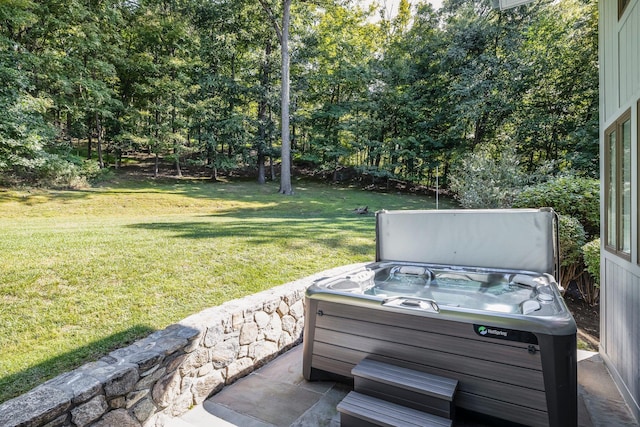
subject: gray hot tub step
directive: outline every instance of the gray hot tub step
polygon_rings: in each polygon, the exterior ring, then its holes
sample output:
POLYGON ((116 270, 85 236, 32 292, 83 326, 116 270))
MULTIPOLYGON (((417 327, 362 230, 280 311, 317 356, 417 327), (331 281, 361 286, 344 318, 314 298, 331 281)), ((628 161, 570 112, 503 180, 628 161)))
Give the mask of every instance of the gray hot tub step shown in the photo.
POLYGON ((341 427, 359 427, 370 426, 393 427, 452 427, 452 420, 423 412, 353 391, 352 391, 339 403, 337 408, 340 415, 341 427))
POLYGON ((354 377, 354 391, 394 403, 449 419, 453 418, 454 406, 453 401, 458 384, 457 380, 434 375, 405 368, 369 359, 364 359, 351 370, 354 377))

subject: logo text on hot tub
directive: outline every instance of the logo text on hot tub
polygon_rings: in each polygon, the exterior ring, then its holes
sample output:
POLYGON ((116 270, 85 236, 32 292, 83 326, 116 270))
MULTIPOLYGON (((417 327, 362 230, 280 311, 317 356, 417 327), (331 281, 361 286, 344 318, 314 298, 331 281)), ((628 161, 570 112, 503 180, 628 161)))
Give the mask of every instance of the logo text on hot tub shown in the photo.
POLYGON ((473 324, 473 329, 476 334, 487 339, 495 339, 520 342, 531 344, 538 344, 538 340, 535 334, 528 331, 517 330, 487 326, 485 325, 473 324))
POLYGON ((484 336, 488 334, 506 337, 508 335, 507 331, 499 330, 495 329, 491 329, 484 326, 480 326, 477 330, 479 334, 484 336))

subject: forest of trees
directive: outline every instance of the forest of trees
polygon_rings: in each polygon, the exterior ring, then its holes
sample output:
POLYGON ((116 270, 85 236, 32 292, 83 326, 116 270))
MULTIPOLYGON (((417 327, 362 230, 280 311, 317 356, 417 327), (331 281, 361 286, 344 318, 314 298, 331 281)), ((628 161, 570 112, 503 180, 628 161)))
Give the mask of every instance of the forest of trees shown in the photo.
POLYGON ((156 169, 170 161, 177 176, 186 165, 210 169, 211 175, 238 168, 255 171, 257 180, 275 179, 281 159, 281 33, 277 24, 284 5, 291 3, 290 52, 290 129, 291 162, 338 180, 344 167, 366 180, 393 178, 433 187, 437 175, 446 186, 456 168, 479 161, 509 164, 519 176, 566 173, 588 177, 598 176, 597 2, 593 0, 543 0, 502 12, 492 9, 490 0, 445 0, 438 11, 429 4, 400 1, 397 12, 389 16, 382 4, 364 8, 361 1, 343 0, 1 0, 0 13, 0 184, 64 185, 98 176, 103 168, 117 168, 125 156, 142 153, 156 159, 156 169))
POLYGON ((181 176, 185 167, 216 178, 218 173, 239 170, 253 175, 260 182, 280 179, 280 193, 291 194, 290 166, 330 180, 359 180, 364 185, 397 183, 449 190, 464 208, 553 207, 560 215, 561 283, 575 283, 586 301, 598 301, 599 215, 597 0, 542 0, 504 11, 493 10, 491 0, 444 0, 437 11, 427 2, 394 1, 394 14, 382 0, 203 0, 0 0, 0 186, 78 187, 106 177, 124 162, 148 158, 156 168, 149 174, 181 176))

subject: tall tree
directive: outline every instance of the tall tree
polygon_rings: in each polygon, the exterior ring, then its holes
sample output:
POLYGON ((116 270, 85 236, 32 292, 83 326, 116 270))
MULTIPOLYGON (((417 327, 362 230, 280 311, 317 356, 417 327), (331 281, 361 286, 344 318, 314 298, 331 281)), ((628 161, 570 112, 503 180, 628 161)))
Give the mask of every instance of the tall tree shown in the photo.
POLYGON ((552 160, 558 170, 575 169, 597 175, 597 92, 597 11, 592 0, 545 0, 499 13, 491 9, 489 0, 445 0, 439 12, 426 3, 412 9, 407 0, 399 1, 398 14, 368 21, 376 7, 358 13, 356 1, 315 0, 293 4, 292 0, 144 0, 132 1, 112 0, 6 0, 0 3, 0 76, 7 84, 0 88, 0 105, 5 113, 0 119, 0 173, 39 177, 46 170, 68 170, 73 145, 88 139, 90 157, 96 137, 107 155, 119 157, 125 149, 156 154, 156 160, 171 159, 179 175, 185 160, 211 168, 214 176, 219 169, 257 165, 259 179, 263 181, 265 158, 277 155, 271 113, 280 114, 282 167, 279 192, 291 194, 291 161, 313 159, 315 168, 336 173, 344 166, 382 177, 392 177, 429 183, 437 166, 441 172, 467 152, 480 149, 496 155, 513 147, 528 170, 552 160), (280 77, 280 106, 273 93, 280 77), (270 63, 281 60, 279 76, 270 63), (47 167, 48 162, 63 162, 65 167, 47 167))
POLYGON ((298 53, 299 70, 294 83, 302 89, 297 98, 302 105, 300 117, 298 121, 304 129, 307 145, 302 154, 302 159, 316 164, 320 169, 332 171, 335 179, 340 165, 353 165, 360 150, 364 149, 362 136, 359 127, 363 118, 364 106, 368 101, 371 83, 371 61, 381 35, 377 26, 366 22, 366 15, 360 10, 353 10, 339 4, 328 5, 314 17, 312 26, 305 35, 304 46, 298 53))
POLYGON ((525 40, 518 54, 519 60, 527 66, 522 68, 522 81, 526 83, 522 98, 510 120, 515 140, 524 165, 530 170, 534 170, 544 162, 554 162, 557 169, 576 169, 593 176, 598 175, 598 127, 597 123, 598 93, 597 54, 597 3, 577 0, 565 0, 561 2, 554 2, 536 11, 535 18, 524 32, 525 40))
POLYGON ((280 93, 281 101, 281 176, 279 193, 289 195, 293 194, 293 190, 291 180, 291 152, 290 129, 290 66, 289 43, 289 36, 291 16, 291 6, 292 0, 281 0, 280 6, 281 10, 281 21, 277 20, 273 5, 264 0, 259 0, 272 24, 279 40, 281 48, 281 89, 280 93))

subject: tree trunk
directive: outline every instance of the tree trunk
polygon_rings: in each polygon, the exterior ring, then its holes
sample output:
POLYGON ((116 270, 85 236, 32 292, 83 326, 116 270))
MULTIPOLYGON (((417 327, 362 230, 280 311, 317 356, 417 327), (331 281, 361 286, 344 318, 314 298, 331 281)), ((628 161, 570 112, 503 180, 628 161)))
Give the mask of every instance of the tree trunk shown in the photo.
MULTIPOLYGON (((275 165, 274 164, 273 154, 270 154, 269 159, 269 163, 271 179, 272 183, 276 181, 275 165)), ((273 147, 273 143, 271 134, 269 135, 268 136, 268 145, 270 153, 273 153, 272 149, 273 147)), ((269 123, 272 123, 272 109, 269 105, 268 110, 269 123)))
POLYGON ((171 115, 171 123, 173 142, 173 148, 175 159, 175 166, 176 172, 178 177, 182 177, 182 174, 180 162, 180 157, 181 147, 179 146, 179 142, 175 136, 177 131, 175 124, 177 112, 176 114, 175 98, 173 94, 171 97, 172 108, 171 115))
MULTIPOLYGON (((296 134, 296 129, 295 122, 293 123, 291 127, 291 145, 292 149, 296 150, 296 141, 297 143, 296 134)), ((295 110, 295 105, 294 108, 295 110)))
POLYGON ((99 166, 101 169, 105 167, 104 160, 103 161, 102 142, 102 130, 98 113, 96 111, 95 115, 95 119, 97 135, 97 146, 98 158, 99 166))
POLYGON ((70 112, 67 111, 66 116, 66 124, 65 137, 69 139, 69 141, 72 141, 71 132, 72 123, 71 116, 70 112))
POLYGON ((271 52, 271 45, 268 40, 265 47, 265 60, 263 64, 261 80, 262 91, 259 104, 258 111, 259 135, 257 147, 257 159, 258 175, 257 179, 259 184, 265 184, 266 180, 265 175, 265 162, 266 158, 265 154, 267 143, 266 116, 268 104, 267 97, 267 87, 269 83, 269 60, 271 52))
POLYGON ((182 177, 182 174, 180 162, 180 154, 178 146, 177 148, 177 143, 174 143, 174 147, 175 165, 176 173, 178 177, 182 177))
POLYGON ((92 158, 92 139, 91 135, 92 135, 91 127, 89 127, 89 131, 87 135, 88 140, 87 151, 87 160, 91 160, 92 158))
POLYGON ((282 72, 281 79, 281 125, 282 131, 281 166, 281 180, 279 192, 282 194, 289 195, 293 194, 291 182, 291 153, 289 127, 289 120, 290 80, 289 75, 290 69, 289 67, 290 63, 288 47, 288 43, 290 22, 290 12, 291 0, 283 0, 283 9, 281 41, 282 72))
POLYGON ((175 153, 175 161, 176 173, 178 177, 182 177, 181 167, 180 164, 179 155, 176 150, 175 153))
POLYGON ((207 166, 211 167, 212 166, 214 162, 215 152, 212 142, 208 141, 206 146, 207 148, 207 158, 206 162, 207 166))
POLYGON ((270 169, 271 177, 271 181, 276 181, 276 176, 275 167, 273 159, 273 155, 269 157, 270 169))
POLYGON ((154 150, 155 154, 154 173, 154 178, 157 178, 159 173, 159 152, 160 148, 159 131, 159 120, 160 114, 156 107, 155 114, 155 132, 154 130, 155 138, 155 145, 154 150))
POLYGON ((290 21, 290 10, 292 0, 282 0, 282 18, 281 27, 272 9, 266 0, 259 0, 274 28, 280 42, 281 48, 281 133, 282 137, 281 158, 281 180, 279 193, 288 195, 293 194, 291 183, 291 148, 289 130, 289 101, 290 97, 289 92, 290 88, 289 69, 290 60, 289 57, 288 44, 290 21))
POLYGON ((257 160, 258 172, 258 183, 262 185, 263 183, 264 185, 266 181, 265 172, 265 163, 266 157, 263 153, 259 153, 258 156, 257 160))

